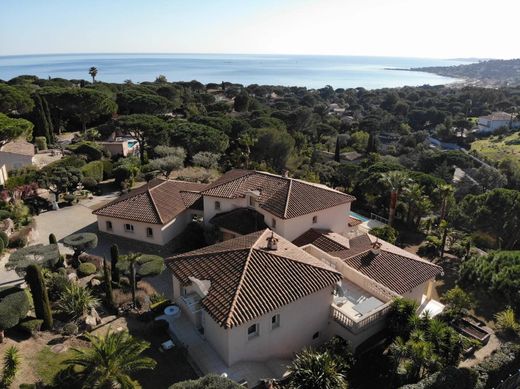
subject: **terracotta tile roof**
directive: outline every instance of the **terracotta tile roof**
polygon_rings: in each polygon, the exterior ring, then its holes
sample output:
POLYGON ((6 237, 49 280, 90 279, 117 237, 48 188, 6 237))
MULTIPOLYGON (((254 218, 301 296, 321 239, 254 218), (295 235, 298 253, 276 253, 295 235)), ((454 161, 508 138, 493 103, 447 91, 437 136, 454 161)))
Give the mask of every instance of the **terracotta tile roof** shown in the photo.
POLYGON ((274 234, 278 241, 277 250, 267 250, 266 240, 273 233, 267 229, 167 259, 166 265, 183 285, 190 284, 189 276, 202 280, 209 280, 211 284, 208 293, 201 301, 202 306, 215 321, 225 328, 238 326, 325 288, 331 286, 343 278, 340 274, 323 263, 278 235, 274 234))
POLYGON ((172 220, 180 213, 186 209, 190 208, 195 209, 201 209, 202 205, 202 196, 197 192, 205 188, 207 185, 181 181, 154 179, 149 183, 126 194, 94 211, 93 214, 104 216, 155 224, 166 224, 172 220))
POLYGON ((348 225, 351 227, 353 227, 363 223, 364 222, 354 217, 350 216, 348 218, 348 225))
POLYGON ((299 180, 259 171, 231 170, 205 189, 201 194, 211 196, 231 199, 245 197, 248 192, 259 191, 257 202, 259 206, 274 215, 284 219, 289 219, 350 202, 356 200, 353 196, 334 190, 323 185, 314 184, 299 180))
POLYGON ((238 208, 231 211, 215 215, 209 222, 220 228, 223 228, 230 231, 235 232, 241 235, 245 235, 268 228, 264 220, 264 216, 254 210, 246 208, 238 208))
POLYGON ((370 278, 399 294, 405 293, 441 273, 442 268, 422 259, 418 256, 408 252, 380 239, 368 234, 364 234, 348 240, 348 245, 343 241, 348 238, 342 237, 338 239, 338 235, 330 232, 310 229, 292 242, 300 247, 311 244, 333 256, 340 258, 349 266, 359 271, 370 278), (376 240, 381 243, 380 254, 376 256, 372 253, 372 245, 376 240))
POLYGON ((35 156, 35 148, 33 144, 21 139, 19 139, 8 143, 1 148, 1 151, 4 152, 23 155, 31 156, 35 156))

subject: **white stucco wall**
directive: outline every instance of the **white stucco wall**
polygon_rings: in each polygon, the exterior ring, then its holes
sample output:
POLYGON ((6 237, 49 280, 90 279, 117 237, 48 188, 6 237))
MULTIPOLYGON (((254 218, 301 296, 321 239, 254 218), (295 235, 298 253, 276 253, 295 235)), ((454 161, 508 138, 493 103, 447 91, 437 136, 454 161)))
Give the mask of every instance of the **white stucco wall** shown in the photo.
POLYGON ((423 294, 424 295, 426 295, 428 286, 428 284, 431 280, 433 283, 433 279, 429 280, 424 283, 417 286, 410 291, 407 292, 402 294, 402 297, 412 300, 416 301, 419 304, 421 304, 423 294))
POLYGON ((33 164, 33 156, 18 154, 2 151, 0 151, 0 165, 5 165, 7 170, 8 171, 31 165, 33 164))
POLYGON ((236 208, 242 208, 247 206, 246 199, 244 198, 232 199, 220 198, 209 196, 203 195, 204 207, 204 215, 203 219, 205 224, 209 224, 210 221, 216 214, 230 211, 236 208), (220 210, 215 209, 215 203, 216 201, 220 202, 220 210))
POLYGON ((265 361, 275 358, 291 358, 293 354, 306 346, 312 346, 323 342, 326 338, 330 306, 332 302, 332 286, 324 289, 263 316, 246 324, 226 330, 219 326, 207 313, 204 318, 204 332, 207 339, 228 365, 232 365, 240 361, 265 361), (259 335, 249 339, 247 331, 250 325, 259 323, 259 335), (280 314, 280 327, 272 329, 271 319, 276 314, 280 314), (318 339, 313 339, 313 335, 319 331, 318 339))
POLYGON ((180 214, 168 224, 164 225, 145 223, 129 220, 114 218, 98 215, 97 218, 99 231, 100 231, 128 238, 159 245, 163 245, 167 243, 173 238, 182 232, 190 221, 193 213, 197 213, 197 211, 186 210, 180 214), (134 231, 132 232, 125 231, 124 225, 128 223, 134 226, 134 231), (153 232, 153 237, 148 237, 146 233, 146 228, 152 228, 153 232), (107 220, 112 222, 112 231, 108 231, 106 225, 107 220))
POLYGON ((6 181, 7 181, 8 177, 7 169, 5 164, 4 164, 0 166, 0 185, 5 185, 6 181))

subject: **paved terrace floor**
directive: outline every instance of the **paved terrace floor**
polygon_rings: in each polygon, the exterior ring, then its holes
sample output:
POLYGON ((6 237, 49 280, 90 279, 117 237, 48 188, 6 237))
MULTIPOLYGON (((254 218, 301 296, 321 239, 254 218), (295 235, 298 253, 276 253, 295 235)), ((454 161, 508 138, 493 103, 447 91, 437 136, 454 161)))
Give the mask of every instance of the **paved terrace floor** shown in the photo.
POLYGON ((206 374, 210 373, 221 374, 226 373, 229 378, 237 382, 246 380, 250 388, 256 386, 259 381, 263 379, 276 378, 281 378, 285 373, 290 362, 289 360, 274 359, 264 363, 260 362, 241 362, 228 367, 217 353, 185 316, 181 315, 178 319, 173 319, 163 316, 158 318, 168 319, 170 325, 170 332, 175 341, 183 344, 187 347, 188 353, 191 358, 195 363, 202 374, 206 374))

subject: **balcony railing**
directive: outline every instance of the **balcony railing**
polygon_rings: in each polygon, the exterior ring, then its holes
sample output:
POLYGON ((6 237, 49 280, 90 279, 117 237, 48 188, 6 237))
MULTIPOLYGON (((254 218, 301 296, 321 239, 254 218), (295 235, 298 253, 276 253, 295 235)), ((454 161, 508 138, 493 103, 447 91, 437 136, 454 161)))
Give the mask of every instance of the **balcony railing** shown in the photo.
POLYGON ((376 322, 380 321, 384 318, 391 308, 391 303, 389 302, 376 310, 369 315, 365 317, 358 320, 351 318, 347 315, 338 307, 334 305, 331 305, 331 317, 339 324, 343 327, 356 334, 360 332, 365 328, 376 322))

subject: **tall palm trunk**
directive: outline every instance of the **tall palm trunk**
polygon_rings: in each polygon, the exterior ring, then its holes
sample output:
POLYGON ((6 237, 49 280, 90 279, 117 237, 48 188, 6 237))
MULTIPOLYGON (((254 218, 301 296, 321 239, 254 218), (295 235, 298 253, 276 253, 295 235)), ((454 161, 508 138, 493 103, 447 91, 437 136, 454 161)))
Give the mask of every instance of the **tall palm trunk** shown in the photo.
POLYGON ((398 196, 398 191, 391 191, 390 194, 389 216, 388 218, 390 224, 388 225, 392 226, 395 218, 397 204, 398 196))

